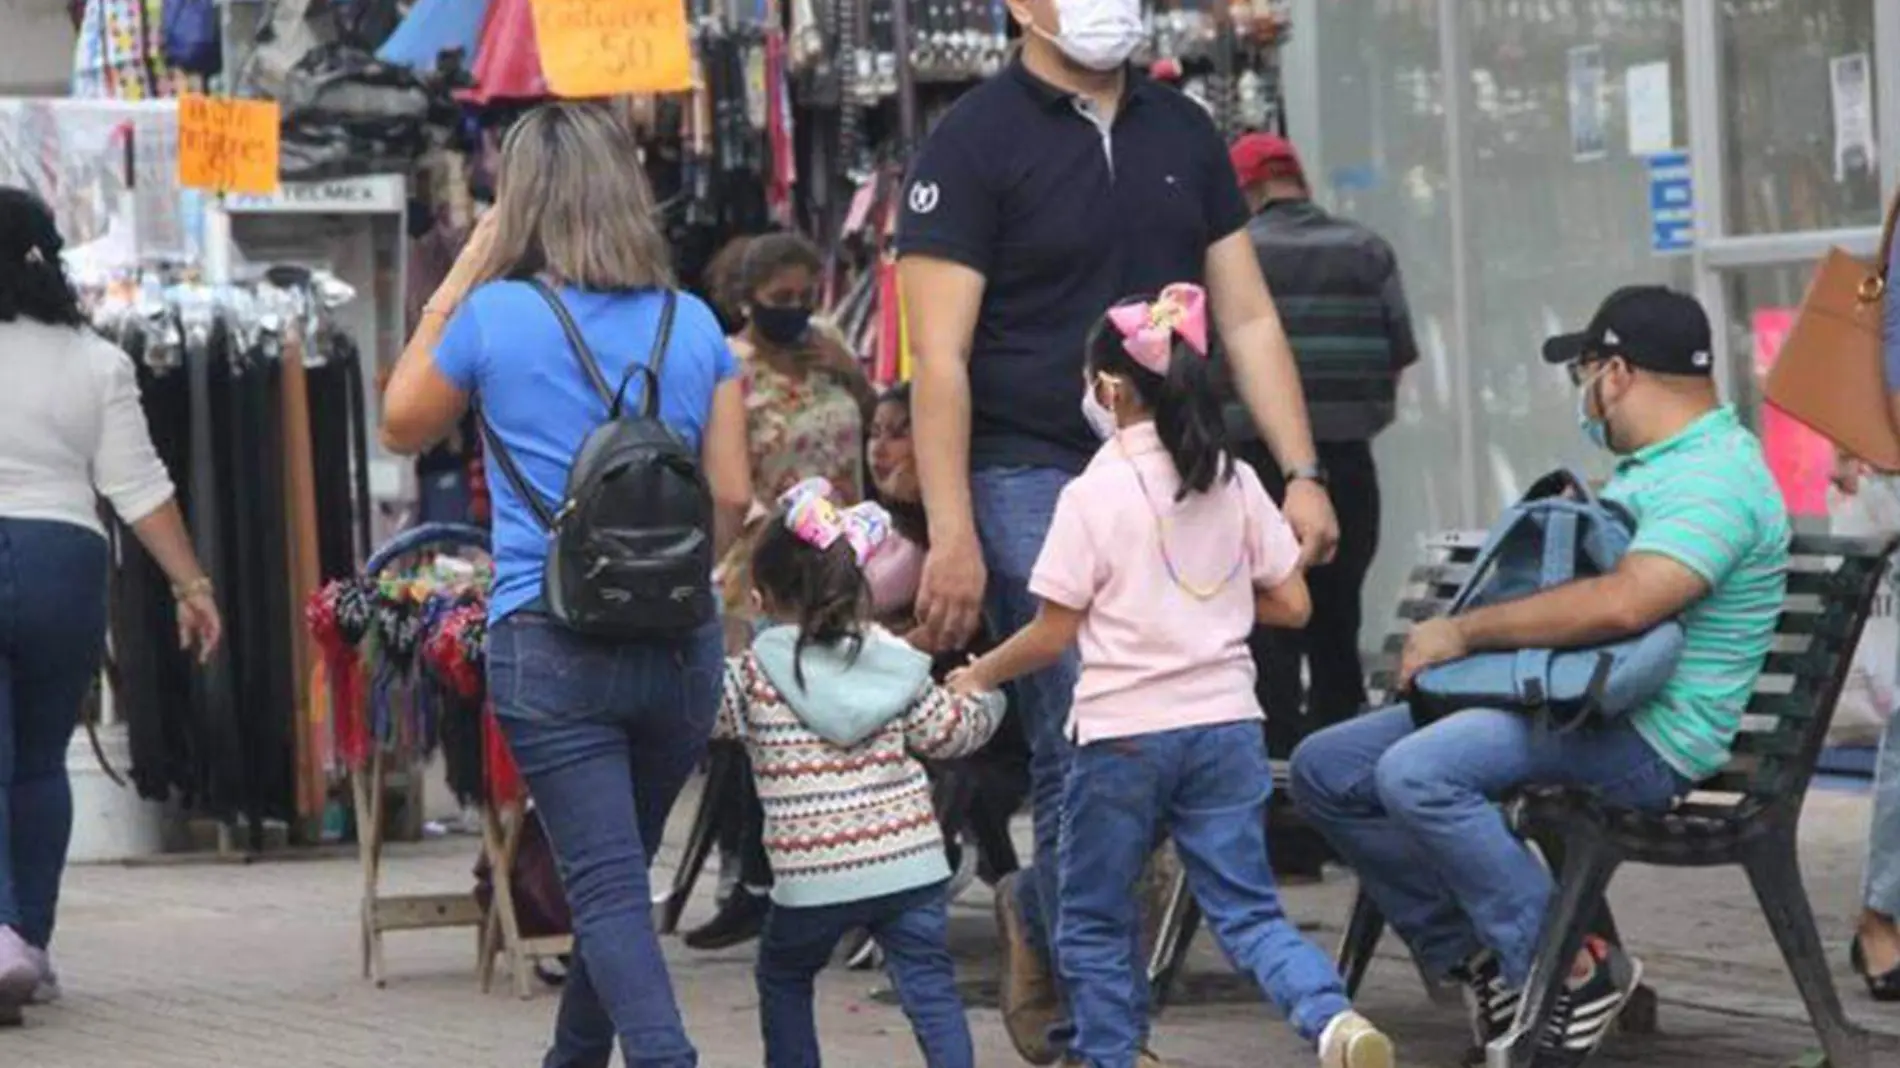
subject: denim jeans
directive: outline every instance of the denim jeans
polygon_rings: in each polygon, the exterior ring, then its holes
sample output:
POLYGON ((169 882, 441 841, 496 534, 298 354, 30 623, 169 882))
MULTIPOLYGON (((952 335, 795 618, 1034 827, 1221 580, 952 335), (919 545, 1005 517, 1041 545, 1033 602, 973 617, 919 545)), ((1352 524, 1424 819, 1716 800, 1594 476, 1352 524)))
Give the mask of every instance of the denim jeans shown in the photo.
POLYGON ((1273 779, 1259 722, 1248 721, 1095 742, 1077 749, 1067 781, 1062 846, 1062 897, 1056 950, 1076 1030, 1069 1050, 1092 1068, 1133 1068, 1146 1032, 1147 985, 1138 950, 1138 906, 1132 890, 1157 839, 1170 834, 1208 926, 1233 966, 1252 977, 1305 1040, 1315 1044, 1328 1022, 1351 1006, 1331 959, 1304 938, 1284 912, 1270 866, 1265 835, 1265 812, 1273 779))
POLYGON ((66 753, 87 692, 98 675, 106 635, 107 545, 103 537, 85 528, 64 522, 0 518, 0 926, 12 927, 27 942, 42 949, 49 946, 74 816, 66 753))
POLYGON ((1505 711, 1467 710, 1415 731, 1409 708, 1402 705, 1374 711, 1310 736, 1292 757, 1290 788, 1297 804, 1358 875, 1361 885, 1430 975, 1447 976, 1484 946, 1497 953, 1506 983, 1521 986, 1528 974, 1554 885, 1549 872, 1509 828, 1497 801, 1521 785, 1534 784, 1589 789, 1608 805, 1643 810, 1663 809, 1692 786, 1626 722, 1562 735, 1540 727, 1531 716, 1505 711))
POLYGON ((766 1068, 819 1068, 821 1060, 813 1007, 814 981, 845 933, 867 928, 884 953, 887 971, 914 1030, 927 1068, 974 1068, 973 1044, 947 943, 947 884, 940 883, 910 891, 830 906, 792 908, 773 906, 762 933, 756 970, 766 1068))
POLYGON ((519 612, 492 626, 488 640, 488 679, 497 715, 550 838, 574 918, 577 951, 564 986, 554 1042, 544 1068, 606 1068, 617 1035, 628 1068, 695 1068, 698 1056, 686 1035, 653 923, 648 867, 658 849, 670 809, 704 753, 716 713, 723 664, 721 634, 716 622, 678 641, 613 643, 582 637, 543 616, 519 612))
POLYGON ((1890 918, 1900 917, 1900 715, 1890 719, 1883 735, 1874 782, 1874 802, 1864 896, 1865 907, 1890 918))
MULTIPOLYGON (((1051 523, 1059 495, 1073 476, 1054 468, 986 468, 971 472, 973 510, 988 575, 985 608, 988 626, 999 642, 1034 620, 1040 602, 1028 590, 1029 579, 1051 523)), ((1035 851, 1031 867, 1019 877, 1022 911, 1035 944, 1045 952, 1052 950, 1058 871, 1058 843, 1062 822, 1063 785, 1072 750, 1065 730, 1080 666, 1072 649, 1056 666, 1013 682, 1011 707, 1018 712, 1029 744, 1035 851)))

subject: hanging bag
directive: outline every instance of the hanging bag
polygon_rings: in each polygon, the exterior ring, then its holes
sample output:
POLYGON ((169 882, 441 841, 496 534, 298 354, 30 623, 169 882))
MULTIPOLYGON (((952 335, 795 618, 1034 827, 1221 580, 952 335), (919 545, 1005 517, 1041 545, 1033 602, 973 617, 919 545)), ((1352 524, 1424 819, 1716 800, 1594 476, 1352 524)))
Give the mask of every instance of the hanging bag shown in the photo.
MULTIPOLYGON (((1479 653, 1426 669, 1414 678, 1409 699, 1417 724, 1472 708, 1504 709, 1537 714, 1560 733, 1574 730, 1591 721, 1616 720, 1656 695, 1674 674, 1686 640, 1680 621, 1670 619, 1638 635, 1596 646, 1568 649, 1537 648, 1479 653)), ((1576 473, 1561 469, 1540 479, 1488 534, 1466 581, 1446 612, 1450 617, 1487 605, 1519 599, 1574 580, 1607 574, 1615 568, 1635 536, 1635 523, 1622 507, 1600 500, 1576 473)))
POLYGON ((1830 250, 1817 267, 1793 325, 1768 376, 1764 392, 1769 402, 1834 442, 1846 452, 1885 472, 1900 472, 1900 432, 1894 425, 1882 353, 1883 302, 1888 298, 1888 269, 1900 207, 1898 194, 1888 209, 1875 261, 1870 264, 1837 247, 1830 250))
POLYGON ((621 641, 681 637, 714 619, 712 499, 697 456, 660 418, 660 384, 677 303, 677 293, 666 290, 652 351, 646 362, 630 364, 616 389, 610 389, 601 368, 557 293, 538 280, 529 283, 550 307, 589 380, 607 408, 607 421, 589 432, 572 461, 561 500, 553 509, 538 495, 484 415, 480 418, 484 441, 508 481, 549 535, 540 608, 556 621, 580 633, 621 641), (626 407, 627 387, 637 375, 644 381, 639 408, 626 407))
POLYGON ((163 8, 161 31, 162 56, 171 67, 209 77, 222 71, 222 47, 220 11, 216 0, 167 0, 163 8))

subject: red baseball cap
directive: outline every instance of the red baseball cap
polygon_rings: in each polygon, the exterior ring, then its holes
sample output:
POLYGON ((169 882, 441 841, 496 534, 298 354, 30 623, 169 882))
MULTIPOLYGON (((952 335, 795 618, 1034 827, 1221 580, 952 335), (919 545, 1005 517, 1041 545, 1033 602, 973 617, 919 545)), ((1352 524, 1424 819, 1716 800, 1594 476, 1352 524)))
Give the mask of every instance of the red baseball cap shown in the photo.
POLYGON ((1245 188, 1273 179, 1290 179, 1306 184, 1303 167, 1294 146, 1286 138, 1266 133, 1250 133, 1238 138, 1230 147, 1230 159, 1240 185, 1245 188))

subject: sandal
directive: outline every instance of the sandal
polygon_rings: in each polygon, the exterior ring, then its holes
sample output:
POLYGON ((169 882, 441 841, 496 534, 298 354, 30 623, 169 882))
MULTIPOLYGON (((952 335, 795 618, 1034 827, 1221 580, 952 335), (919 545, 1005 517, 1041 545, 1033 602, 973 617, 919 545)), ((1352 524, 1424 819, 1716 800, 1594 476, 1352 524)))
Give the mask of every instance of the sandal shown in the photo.
POLYGON ((1900 1002, 1900 964, 1880 975, 1873 975, 1869 973, 1859 934, 1852 939, 1850 950, 1850 963, 1855 973, 1861 977, 1866 984, 1871 995, 1877 1002, 1900 1002))

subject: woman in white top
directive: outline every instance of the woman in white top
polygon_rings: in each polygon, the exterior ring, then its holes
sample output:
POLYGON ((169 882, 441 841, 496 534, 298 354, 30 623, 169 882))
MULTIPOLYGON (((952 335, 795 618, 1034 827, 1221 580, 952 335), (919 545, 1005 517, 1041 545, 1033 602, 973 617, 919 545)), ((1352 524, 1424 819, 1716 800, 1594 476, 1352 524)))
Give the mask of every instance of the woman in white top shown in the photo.
POLYGON ((17 1019, 20 1005, 57 994, 47 952, 73 817, 65 755, 86 693, 99 672, 106 630, 108 552, 96 498, 106 497, 173 582, 181 645, 207 658, 222 634, 211 583, 196 558, 167 473, 155 453, 140 403, 134 367, 125 353, 92 332, 59 262, 62 241, 46 204, 27 191, 0 187, 0 1022, 17 1019))

